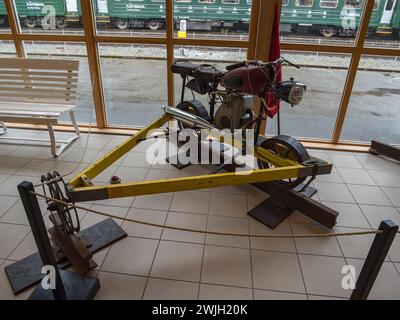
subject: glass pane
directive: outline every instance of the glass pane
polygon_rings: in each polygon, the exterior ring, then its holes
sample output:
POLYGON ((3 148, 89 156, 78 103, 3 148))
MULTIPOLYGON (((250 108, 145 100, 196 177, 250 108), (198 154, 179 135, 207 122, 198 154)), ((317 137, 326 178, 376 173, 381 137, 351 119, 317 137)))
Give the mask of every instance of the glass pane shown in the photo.
MULTIPOLYGON (((89 123, 91 119, 91 123, 94 127, 96 124, 90 77, 86 50, 86 46, 81 43, 57 42, 47 43, 49 42, 25 41, 25 46, 27 54, 29 58, 52 59, 76 60, 80 61, 79 72, 77 102, 77 106, 75 109, 76 120, 81 123, 89 123)), ((70 121, 68 114, 63 114, 60 119, 62 121, 70 121)))
POLYGON ((94 10, 96 17, 97 32, 103 34, 111 34, 127 36, 132 36, 165 37, 165 0, 94 0, 94 10))
POLYGON ((12 41, 4 40, 0 40, 0 56, 3 57, 14 57, 16 56, 16 52, 14 42, 12 41))
POLYGON ((400 48, 400 1, 392 0, 381 0, 375 2, 375 9, 372 14, 371 19, 369 24, 369 28, 365 45, 367 47, 400 48))
POLYGON ((81 9, 80 0, 55 0, 37 1, 15 0, 17 12, 20 21, 20 25, 23 32, 48 33, 58 33, 81 34, 83 33, 81 21, 81 9))
POLYGON ((248 35, 249 25, 251 17, 251 11, 252 1, 246 0, 174 0, 174 4, 175 36, 181 38, 233 39, 236 40, 248 40, 248 35))
POLYGON ((100 44, 99 48, 101 59, 101 64, 103 83, 105 93, 107 121, 109 125, 127 126, 134 127, 144 126, 153 121, 162 114, 161 106, 167 104, 167 77, 166 50, 164 46, 148 45, 150 46, 127 44, 100 44))
MULTIPOLYGON (((283 80, 288 80, 291 76, 296 81, 306 84, 307 90, 303 100, 301 104, 292 108, 286 102, 281 102, 281 133, 301 138, 322 139, 330 140, 331 138, 346 78, 351 57, 348 55, 321 54, 301 52, 283 52, 282 55, 290 61, 301 66, 301 69, 296 69, 292 67, 284 67, 283 72, 283 80)), ((273 135, 277 134, 277 117, 268 120, 267 127, 267 135, 273 135)))
POLYGON ((400 79, 399 75, 400 69, 400 64, 397 57, 374 57, 362 56, 360 68, 357 74, 341 136, 341 140, 361 141, 369 143, 373 138, 391 143, 399 144, 400 130, 400 79))

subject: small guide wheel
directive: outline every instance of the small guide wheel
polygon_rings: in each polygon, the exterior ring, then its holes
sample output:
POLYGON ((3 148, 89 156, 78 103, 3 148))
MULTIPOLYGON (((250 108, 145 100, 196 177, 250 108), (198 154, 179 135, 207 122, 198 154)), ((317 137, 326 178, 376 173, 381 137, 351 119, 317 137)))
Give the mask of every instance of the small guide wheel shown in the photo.
MULTIPOLYGON (((267 150, 270 152, 297 162, 302 163, 310 159, 308 152, 300 142, 294 138, 286 135, 279 135, 268 139, 266 138, 260 138, 257 144, 258 146, 267 150)), ((292 189, 304 182, 307 179, 305 178, 292 178, 274 181, 270 184, 276 184, 278 187, 286 189, 292 189)), ((258 159, 257 162, 260 169, 274 168, 274 166, 270 163, 265 162, 258 159)))

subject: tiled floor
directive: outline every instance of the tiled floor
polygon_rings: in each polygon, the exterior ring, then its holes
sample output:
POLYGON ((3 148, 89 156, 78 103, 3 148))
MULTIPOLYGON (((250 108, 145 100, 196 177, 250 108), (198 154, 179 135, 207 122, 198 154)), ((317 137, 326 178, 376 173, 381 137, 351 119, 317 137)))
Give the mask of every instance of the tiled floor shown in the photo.
MULTIPOLYGON (((102 284, 97 299, 322 299, 347 298, 350 292, 341 288, 342 268, 345 264, 353 264, 359 273, 373 236, 308 239, 274 239, 207 235, 118 221, 129 236, 95 255, 99 267, 91 273, 99 277, 102 284)), ((275 230, 271 230, 245 214, 267 196, 249 185, 154 195, 86 203, 85 206, 117 215, 156 223, 214 231, 242 233, 291 234, 328 232, 296 212, 275 230)), ((15 186, 24 180, 36 182, 43 173, 52 170, 67 173, 76 168, 80 169, 125 139, 119 136, 91 135, 88 149, 80 165, 86 139, 81 139, 57 159, 52 159, 48 148, 0 144, 0 299, 26 298, 30 290, 14 298, 4 272, 3 267, 37 250, 15 186)), ((335 166, 332 175, 319 177, 314 184, 319 191, 315 198, 340 212, 335 232, 344 232, 376 228, 381 220, 389 218, 400 224, 400 164, 370 155, 312 150, 312 154, 333 162, 335 166)), ((207 167, 191 166, 180 171, 168 165, 149 165, 145 159, 145 144, 125 156, 95 180, 104 185, 112 174, 120 175, 124 181, 164 178, 207 173, 207 167)), ((370 296, 375 299, 400 299, 400 236, 395 241, 370 296)), ((104 219, 87 212, 81 212, 82 227, 86 227, 104 219)), ((40 136, 46 133, 24 131, 24 134, 40 136)))

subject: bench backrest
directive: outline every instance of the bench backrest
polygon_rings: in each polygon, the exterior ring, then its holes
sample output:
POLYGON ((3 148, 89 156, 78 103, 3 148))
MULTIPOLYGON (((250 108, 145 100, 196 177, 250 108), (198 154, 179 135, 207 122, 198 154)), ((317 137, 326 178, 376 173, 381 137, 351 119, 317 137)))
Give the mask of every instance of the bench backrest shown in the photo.
POLYGON ((0 58, 0 102, 16 102, 64 105, 75 105, 76 101, 78 79, 79 67, 79 61, 44 59, 16 58, 0 58))

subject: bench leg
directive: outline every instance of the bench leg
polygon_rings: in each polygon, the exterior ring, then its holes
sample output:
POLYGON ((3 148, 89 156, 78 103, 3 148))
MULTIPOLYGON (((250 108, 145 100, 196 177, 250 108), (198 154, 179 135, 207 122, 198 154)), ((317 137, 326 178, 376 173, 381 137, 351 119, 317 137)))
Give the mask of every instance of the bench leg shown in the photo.
POLYGON ((47 126, 49 132, 50 140, 51 153, 53 157, 57 157, 57 151, 55 135, 52 125, 48 123, 47 126))
POLYGON ((80 131, 78 125, 77 125, 74 113, 74 111, 72 110, 69 111, 71 121, 75 130, 76 136, 80 137, 80 131))
POLYGON ((7 128, 6 124, 2 121, 0 121, 0 126, 2 129, 0 133, 0 135, 6 134, 7 132, 7 128))
POLYGON ((51 146, 51 153, 53 157, 58 157, 73 141, 77 140, 80 136, 80 131, 75 118, 74 112, 72 110, 68 113, 70 114, 71 121, 75 130, 75 135, 72 137, 67 141, 63 142, 59 148, 57 150, 57 143, 52 125, 51 124, 47 124, 48 129, 49 131, 51 146))

